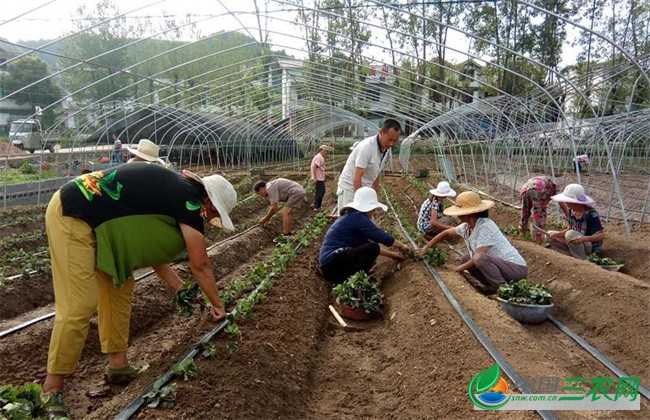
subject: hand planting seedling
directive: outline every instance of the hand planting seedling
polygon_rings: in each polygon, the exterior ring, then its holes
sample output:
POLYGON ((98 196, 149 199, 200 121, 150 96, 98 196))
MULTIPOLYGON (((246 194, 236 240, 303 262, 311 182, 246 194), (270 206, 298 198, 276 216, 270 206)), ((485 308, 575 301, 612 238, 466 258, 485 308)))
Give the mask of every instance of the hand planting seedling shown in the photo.
POLYGON ((435 246, 428 249, 426 253, 422 258, 432 265, 437 266, 441 266, 445 264, 448 258, 448 254, 442 249, 439 247, 435 246))
POLYGON ((194 311, 194 304, 198 304, 201 306, 201 310, 204 310, 207 306, 203 298, 203 296, 199 286, 195 281, 186 281, 183 286, 183 288, 174 294, 173 301, 176 306, 178 314, 183 317, 191 317, 194 311))
POLYGON ((427 249, 426 255, 419 255, 416 250, 404 251, 405 255, 410 259, 414 261, 425 261, 435 266, 441 266, 445 264, 448 259, 448 254, 444 250, 436 246, 427 249))

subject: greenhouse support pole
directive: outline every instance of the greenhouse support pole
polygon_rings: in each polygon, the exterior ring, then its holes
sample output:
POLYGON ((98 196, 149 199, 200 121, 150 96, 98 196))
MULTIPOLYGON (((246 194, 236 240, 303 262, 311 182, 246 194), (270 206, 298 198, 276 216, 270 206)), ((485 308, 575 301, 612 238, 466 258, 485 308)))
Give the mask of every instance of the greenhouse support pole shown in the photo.
POLYGON ((6 209, 7 207, 7 194, 8 174, 9 169, 8 158, 8 153, 5 157, 5 166, 4 175, 3 190, 4 188, 3 197, 3 208, 6 209))
POLYGON ((646 196, 646 200, 645 198, 644 203, 641 210, 640 222, 640 226, 643 226, 644 222, 644 218, 648 201, 648 197, 650 196, 650 182, 648 182, 647 185, 646 196))

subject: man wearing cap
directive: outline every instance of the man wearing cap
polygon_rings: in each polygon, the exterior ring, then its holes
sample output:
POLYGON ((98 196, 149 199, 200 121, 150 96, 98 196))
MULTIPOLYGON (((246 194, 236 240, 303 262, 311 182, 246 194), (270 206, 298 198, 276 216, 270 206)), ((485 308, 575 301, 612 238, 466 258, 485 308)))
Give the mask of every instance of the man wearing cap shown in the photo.
POLYGON ((425 254, 427 249, 448 238, 459 236, 463 238, 469 252, 461 257, 461 264, 452 269, 460 273, 467 271, 482 284, 480 291, 487 293, 494 293, 500 285, 512 281, 527 278, 528 268, 525 260, 512 245, 494 222, 489 218, 488 209, 494 206, 494 202, 490 200, 482 200, 477 193, 470 191, 459 193, 454 205, 444 210, 445 215, 458 217, 462 223, 458 226, 447 229, 437 235, 418 251, 421 255, 425 254))
POLYGON ((270 204, 268 212, 259 222, 262 226, 266 225, 277 211, 280 202, 284 202, 285 204, 282 210, 282 235, 292 235, 292 223, 293 219, 292 212, 295 209, 299 209, 305 204, 305 191, 301 185, 293 181, 283 178, 278 178, 267 183, 263 181, 259 181, 253 186, 255 193, 262 197, 268 197, 270 204))
POLYGON ((444 230, 455 227, 452 218, 443 214, 444 208, 444 199, 448 197, 456 197, 456 192, 450 186, 447 181, 440 181, 435 189, 430 190, 431 197, 426 199, 421 206, 417 223, 418 229, 423 232, 428 240, 444 230))
POLYGON ((311 206, 315 211, 321 210, 323 198, 324 198, 326 190, 325 179, 325 159, 328 155, 328 154, 334 150, 330 145, 321 145, 319 148, 319 153, 316 154, 312 160, 311 165, 311 179, 316 182, 314 200, 311 206))
MULTIPOLYGON (((109 354, 105 380, 110 383, 127 383, 144 370, 141 366, 128 363, 127 354, 132 292, 134 288, 133 269, 169 263, 182 249, 187 248, 191 270, 197 282, 212 305, 211 317, 215 322, 227 316, 220 298, 204 238, 204 218, 217 227, 234 230, 229 214, 236 204, 237 195, 231 184, 218 174, 201 178, 189 172, 180 174, 158 166, 136 162, 111 169, 85 174, 67 183, 52 198, 46 210, 46 228, 52 264, 52 273, 55 296, 55 318, 48 356, 47 375, 43 388, 42 400, 50 416, 66 416, 63 400, 64 377, 75 372, 85 341, 91 317, 97 312, 102 352, 109 354)), ((167 282, 171 273, 156 271, 167 282)))
POLYGON ((359 271, 369 273, 379 255, 383 255, 396 260, 404 259, 403 254, 380 246, 393 247, 406 251, 412 249, 379 228, 371 220, 376 209, 380 208, 386 212, 387 207, 378 201, 376 191, 369 187, 361 187, 355 192, 353 201, 347 204, 342 210, 342 214, 328 230, 322 244, 319 255, 319 263, 324 279, 330 283, 337 284, 344 282, 352 275, 359 271))
POLYGON ((159 153, 160 149, 158 145, 147 139, 141 139, 138 143, 137 148, 132 148, 128 146, 125 148, 134 156, 126 163, 141 161, 149 163, 156 163, 161 165, 167 167, 167 163, 159 157, 159 153))
POLYGON ((593 208, 594 200, 585 194, 584 188, 579 184, 568 184, 562 193, 551 197, 555 202, 565 203, 568 208, 567 220, 569 227, 560 231, 549 231, 550 246, 558 251, 576 258, 584 260, 588 255, 599 252, 606 235, 597 211, 593 208))
POLYGON ((400 123, 393 119, 387 119, 383 124, 378 134, 363 140, 352 150, 340 175, 337 188, 338 204, 339 211, 347 204, 352 201, 356 190, 363 186, 372 187, 379 194, 379 176, 385 165, 387 158, 388 151, 398 142, 401 132, 401 128, 400 123))

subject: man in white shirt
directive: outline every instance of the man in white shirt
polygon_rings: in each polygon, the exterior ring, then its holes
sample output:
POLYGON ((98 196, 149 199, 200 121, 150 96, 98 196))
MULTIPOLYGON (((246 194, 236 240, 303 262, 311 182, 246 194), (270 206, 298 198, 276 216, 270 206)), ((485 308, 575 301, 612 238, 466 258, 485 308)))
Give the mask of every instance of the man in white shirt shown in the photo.
POLYGON ((338 202, 338 207, 339 211, 349 203, 353 201, 354 193, 357 189, 363 186, 372 187, 379 194, 379 175, 386 163, 388 150, 398 142, 401 132, 401 125, 395 120, 391 119, 387 119, 383 124, 378 134, 367 138, 362 141, 353 149, 348 158, 339 178, 337 190, 338 202))

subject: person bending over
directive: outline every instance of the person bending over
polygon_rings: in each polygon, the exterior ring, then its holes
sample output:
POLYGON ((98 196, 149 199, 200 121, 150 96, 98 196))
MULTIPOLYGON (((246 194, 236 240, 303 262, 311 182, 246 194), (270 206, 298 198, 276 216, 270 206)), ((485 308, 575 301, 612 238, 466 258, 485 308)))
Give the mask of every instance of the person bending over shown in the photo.
POLYGON ((320 268, 325 280, 334 284, 342 283, 355 273, 362 270, 368 275, 378 256, 383 255, 396 260, 404 260, 404 255, 400 252, 381 247, 380 244, 406 251, 412 249, 379 228, 371 220, 378 207, 385 211, 387 207, 378 201, 376 191, 369 187, 361 187, 355 191, 353 201, 347 204, 342 210, 342 216, 337 219, 327 232, 320 250, 319 257, 320 268))
POLYGON ((494 202, 489 200, 481 200, 477 193, 469 191, 459 194, 454 205, 444 210, 445 215, 458 217, 462 222, 459 226, 445 230, 437 235, 417 252, 423 256, 428 248, 448 238, 459 236, 463 238, 467 247, 468 251, 461 259, 461 264, 452 269, 460 273, 466 270, 486 287, 488 293, 493 293, 502 284, 527 277, 528 268, 525 260, 512 245, 494 222, 489 218, 488 209, 494 206, 494 202))

